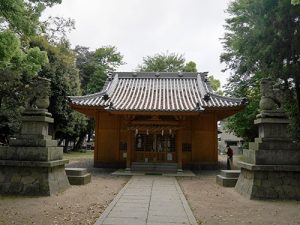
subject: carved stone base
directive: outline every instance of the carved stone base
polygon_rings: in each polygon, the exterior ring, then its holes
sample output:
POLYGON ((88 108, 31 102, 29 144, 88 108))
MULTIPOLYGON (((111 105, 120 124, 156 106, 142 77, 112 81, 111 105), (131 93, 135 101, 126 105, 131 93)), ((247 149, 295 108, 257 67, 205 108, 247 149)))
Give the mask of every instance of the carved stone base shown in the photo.
POLYGON ((267 199, 296 200, 300 200, 300 166, 278 165, 258 165, 250 164, 239 162, 239 166, 241 166, 241 173, 239 177, 238 181, 235 187, 235 190, 244 196, 250 199, 267 199))
POLYGON ((282 110, 261 110, 261 112, 255 117, 258 118, 265 118, 269 117, 274 118, 274 117, 277 118, 287 118, 287 114, 282 110))
POLYGON ((32 161, 23 161, 1 160, 0 163, 0 195, 15 195, 38 196, 49 196, 56 193, 64 191, 70 186, 68 179, 66 175, 64 165, 69 161, 65 160, 60 160, 48 162, 32 161))
POLYGON ((252 150, 246 150, 246 148, 243 152, 244 160, 247 164, 248 163, 259 165, 300 165, 300 151, 298 150, 284 150, 286 149, 278 150, 258 150, 260 151, 252 150))

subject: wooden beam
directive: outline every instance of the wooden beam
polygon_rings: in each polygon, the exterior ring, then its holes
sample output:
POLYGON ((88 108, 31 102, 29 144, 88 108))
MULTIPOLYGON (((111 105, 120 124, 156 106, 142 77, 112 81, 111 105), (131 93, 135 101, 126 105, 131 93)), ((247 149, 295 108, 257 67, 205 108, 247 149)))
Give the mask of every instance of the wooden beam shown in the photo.
POLYGON ((179 122, 177 121, 161 121, 163 120, 156 121, 150 120, 148 121, 131 121, 131 125, 173 125, 175 126, 179 124, 179 122))
POLYGON ((128 130, 127 135, 127 150, 126 165, 126 170, 130 170, 131 168, 132 154, 133 150, 132 147, 133 149, 132 136, 132 131, 128 130))
POLYGON ((164 111, 160 112, 156 111, 107 111, 112 114, 127 115, 159 115, 157 116, 164 115, 171 115, 192 116, 196 116, 201 114, 201 112, 179 112, 181 111, 175 112, 171 112, 173 111, 168 112, 164 111))

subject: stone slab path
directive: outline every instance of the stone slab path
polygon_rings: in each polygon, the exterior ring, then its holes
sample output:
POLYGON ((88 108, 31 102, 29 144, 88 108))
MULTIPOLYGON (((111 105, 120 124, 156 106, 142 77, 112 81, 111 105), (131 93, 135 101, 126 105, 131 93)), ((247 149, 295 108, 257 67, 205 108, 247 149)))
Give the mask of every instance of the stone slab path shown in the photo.
POLYGON ((176 179, 173 177, 149 176, 133 176, 130 180, 118 194, 94 225, 172 225, 186 224, 193 225, 198 225, 176 179))

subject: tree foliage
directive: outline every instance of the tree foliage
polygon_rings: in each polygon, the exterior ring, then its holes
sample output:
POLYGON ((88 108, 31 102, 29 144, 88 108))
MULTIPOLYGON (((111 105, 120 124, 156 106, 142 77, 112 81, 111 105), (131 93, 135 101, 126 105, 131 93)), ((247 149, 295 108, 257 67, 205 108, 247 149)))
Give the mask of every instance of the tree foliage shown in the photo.
POLYGON ((21 114, 24 110, 26 95, 28 91, 26 87, 34 76, 40 76, 48 78, 51 80, 50 104, 49 109, 55 120, 53 131, 55 137, 65 141, 67 147, 70 140, 79 143, 86 132, 87 125, 87 121, 85 117, 69 108, 66 99, 67 95, 80 95, 81 93, 79 74, 75 64, 76 58, 67 41, 66 34, 74 25, 73 21, 69 19, 59 18, 51 18, 42 23, 38 20, 45 7, 61 2, 61 0, 42 0, 38 1, 34 0, 25 1, 21 0, 0 0, 0 110, 0 142, 8 143, 8 137, 17 133, 20 127, 21 114))
POLYGON ((31 46, 37 46, 41 49, 47 52, 49 59, 49 63, 43 67, 43 69, 39 72, 39 76, 45 77, 51 80, 51 90, 49 111, 51 112, 54 119, 54 135, 56 139, 64 139, 66 142, 65 151, 67 150, 68 142, 72 140, 72 141, 76 142, 78 137, 79 137, 86 132, 87 121, 84 116, 70 109, 66 100, 68 95, 81 95, 79 72, 75 65, 76 59, 74 52, 70 48, 68 42, 52 45, 45 37, 38 37, 31 41, 31 46))
MULTIPOLYGON (((51 6, 56 3, 60 3, 60 0, 40 0, 42 1, 32 0, 27 1, 19 0, 0 0, 0 52, 0 69, 5 69, 9 66, 9 69, 20 66, 17 64, 23 60, 24 66, 28 65, 31 67, 38 64, 41 66, 46 64, 45 53, 39 52, 37 48, 32 51, 28 45, 28 40, 37 34, 40 27, 39 17, 46 6, 51 6)), ((40 68, 38 65, 32 74, 36 74, 40 68)))
POLYGON ((220 95, 223 95, 223 91, 221 89, 221 84, 220 80, 216 79, 215 79, 213 75, 209 75, 211 76, 208 76, 208 80, 210 85, 214 92, 215 92, 220 95))
MULTIPOLYGON (((230 78, 226 88, 228 94, 233 94, 239 97, 247 97, 253 100, 247 107, 244 113, 235 116, 229 120, 229 127, 235 132, 242 129, 246 130, 250 128, 244 122, 248 120, 253 121, 255 114, 250 112, 252 110, 256 111, 259 95, 253 95, 262 77, 271 77, 277 83, 278 87, 288 92, 286 100, 287 105, 293 105, 293 119, 299 122, 300 102, 300 21, 299 17, 300 13, 300 5, 292 5, 290 0, 236 0, 229 4, 228 11, 230 18, 226 19, 226 32, 223 41, 225 51, 221 56, 221 61, 226 63, 227 69, 231 69, 234 73, 230 78), (237 117, 244 117, 242 120, 237 117)), ((242 136, 248 132, 241 132, 242 136)), ((299 139, 300 134, 296 134, 299 139)))
POLYGON ((186 63, 183 69, 183 72, 197 72, 197 67, 195 62, 191 61, 187 63, 186 63))
POLYGON ((0 0, 0 85, 0 132, 1 142, 7 142, 9 136, 17 132, 20 126, 20 115, 24 108, 25 97, 24 96, 26 91, 24 87, 33 77, 37 75, 44 65, 48 63, 47 53, 45 51, 41 51, 38 47, 32 47, 28 44, 32 38, 36 36, 40 27, 39 18, 45 7, 61 2, 57 0, 31 1, 15 0, 0 0))
POLYGON ((75 22, 74 20, 70 18, 58 17, 51 17, 51 16, 41 23, 41 31, 40 33, 46 37, 49 42, 53 44, 57 44, 68 41, 67 34, 73 30, 75 29, 75 22))
POLYGON ((157 54, 153 56, 147 56, 143 58, 143 62, 142 64, 138 66, 137 70, 141 72, 197 72, 196 64, 195 63, 191 61, 187 63, 184 61, 186 61, 183 55, 178 54, 174 53, 170 53, 166 52, 168 53, 157 54))
POLYGON ((107 73, 111 71, 115 71, 119 66, 124 64, 123 57, 116 47, 112 46, 106 46, 98 48, 94 51, 90 51, 89 48, 81 46, 76 46, 74 51, 75 51, 77 59, 76 64, 79 70, 81 82, 84 94, 89 94, 99 92, 103 86, 106 80, 107 73))

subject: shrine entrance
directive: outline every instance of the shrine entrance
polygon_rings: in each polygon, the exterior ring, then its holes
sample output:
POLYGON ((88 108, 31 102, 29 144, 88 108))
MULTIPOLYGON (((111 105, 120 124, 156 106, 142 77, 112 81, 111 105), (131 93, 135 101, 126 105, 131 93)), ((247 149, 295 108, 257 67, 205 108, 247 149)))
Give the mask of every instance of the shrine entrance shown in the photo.
POLYGON ((176 139, 175 134, 151 133, 153 134, 141 133, 136 135, 135 136, 135 145, 134 147, 135 157, 134 157, 136 162, 143 162, 147 163, 158 162, 176 162, 177 157, 176 156, 176 139))

